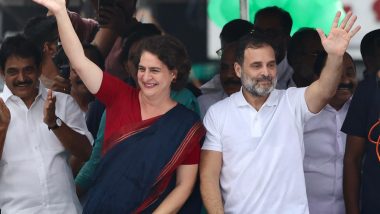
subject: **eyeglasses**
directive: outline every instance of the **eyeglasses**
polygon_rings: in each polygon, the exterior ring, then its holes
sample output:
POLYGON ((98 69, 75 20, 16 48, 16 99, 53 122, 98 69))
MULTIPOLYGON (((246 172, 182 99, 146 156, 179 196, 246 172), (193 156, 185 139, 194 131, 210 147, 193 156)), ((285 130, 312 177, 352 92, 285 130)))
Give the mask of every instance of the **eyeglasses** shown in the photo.
POLYGON ((221 48, 217 50, 216 53, 219 57, 222 57, 223 52, 223 48, 221 48))

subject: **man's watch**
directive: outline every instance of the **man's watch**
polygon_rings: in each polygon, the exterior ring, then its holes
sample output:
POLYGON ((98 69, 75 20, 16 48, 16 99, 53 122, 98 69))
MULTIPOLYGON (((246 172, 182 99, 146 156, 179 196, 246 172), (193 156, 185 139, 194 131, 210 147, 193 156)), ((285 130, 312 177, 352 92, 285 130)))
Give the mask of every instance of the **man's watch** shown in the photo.
POLYGON ((54 126, 50 127, 48 125, 48 129, 50 130, 54 130, 57 129, 62 126, 62 120, 58 117, 56 117, 56 124, 54 126))

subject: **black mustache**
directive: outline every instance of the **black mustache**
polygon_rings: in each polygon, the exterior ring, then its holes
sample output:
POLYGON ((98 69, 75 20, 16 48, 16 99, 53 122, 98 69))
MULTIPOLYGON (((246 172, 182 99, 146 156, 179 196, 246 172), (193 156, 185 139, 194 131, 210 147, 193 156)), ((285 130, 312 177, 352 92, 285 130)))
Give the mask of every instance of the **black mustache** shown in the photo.
POLYGON ((34 82, 31 80, 27 80, 23 81, 17 81, 15 82, 15 86, 23 85, 27 84, 26 85, 32 84, 34 82))
POLYGON ((344 84, 346 83, 341 83, 338 85, 338 89, 347 89, 352 90, 354 88, 354 84, 352 83, 344 84))

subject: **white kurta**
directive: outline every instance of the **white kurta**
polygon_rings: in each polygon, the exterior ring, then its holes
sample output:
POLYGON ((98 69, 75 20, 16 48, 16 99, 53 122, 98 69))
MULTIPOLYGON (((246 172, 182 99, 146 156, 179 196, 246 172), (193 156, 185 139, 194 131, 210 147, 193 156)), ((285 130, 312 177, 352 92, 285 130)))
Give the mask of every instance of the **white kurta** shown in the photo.
POLYGON ((344 214, 345 212, 342 183, 343 175, 343 161, 345 149, 346 138, 346 134, 340 131, 348 110, 350 100, 338 111, 328 105, 316 116, 310 119, 305 125, 304 134, 305 152, 304 167, 307 193, 310 211, 311 214, 344 214))
MULTIPOLYGON (((11 113, 11 119, 7 133, 2 158, 0 161, 0 207, 3 214, 59 214, 73 214, 82 212, 81 206, 76 195, 73 177, 68 161, 69 155, 53 132, 49 130, 47 126, 43 121, 43 108, 47 95, 47 90, 40 82, 39 93, 29 110, 19 97, 13 95, 6 85, 1 96, 11 113)), ((86 135, 92 143, 92 138, 87 129, 84 117, 79 107, 72 97, 62 93, 54 92, 53 95, 56 96, 56 115, 62 119, 67 125, 79 133, 86 135)))

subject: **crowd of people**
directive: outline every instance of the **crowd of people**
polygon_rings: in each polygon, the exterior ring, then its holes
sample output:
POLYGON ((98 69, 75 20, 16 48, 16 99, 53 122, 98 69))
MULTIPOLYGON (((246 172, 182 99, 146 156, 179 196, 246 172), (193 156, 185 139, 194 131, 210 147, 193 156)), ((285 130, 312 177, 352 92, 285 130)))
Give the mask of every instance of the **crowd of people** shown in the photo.
POLYGON ((378 214, 380 209, 377 197, 380 177, 380 84, 378 72, 380 65, 380 29, 366 34, 361 43, 361 52, 366 69, 364 80, 358 83, 354 60, 346 51, 351 40, 361 28, 355 25, 357 17, 349 11, 343 18, 338 11, 327 35, 321 29, 301 28, 291 37, 292 19, 288 12, 275 6, 264 8, 257 12, 253 23, 240 19, 232 20, 224 26, 220 35, 221 48, 217 52, 220 57, 220 72, 200 87, 201 95, 196 97, 187 85, 192 63, 185 46, 177 39, 153 24, 142 24, 134 18, 137 0, 118 0, 98 8, 98 20, 83 18, 67 9, 66 0, 32 0, 48 9, 46 16, 36 16, 29 20, 22 33, 5 39, 0 48, 0 72, 6 85, 0 97, 0 212, 4 214, 101 213, 193 213, 312 214, 378 214))

